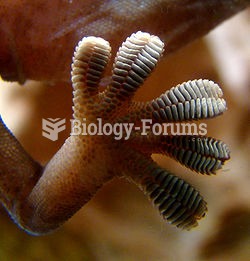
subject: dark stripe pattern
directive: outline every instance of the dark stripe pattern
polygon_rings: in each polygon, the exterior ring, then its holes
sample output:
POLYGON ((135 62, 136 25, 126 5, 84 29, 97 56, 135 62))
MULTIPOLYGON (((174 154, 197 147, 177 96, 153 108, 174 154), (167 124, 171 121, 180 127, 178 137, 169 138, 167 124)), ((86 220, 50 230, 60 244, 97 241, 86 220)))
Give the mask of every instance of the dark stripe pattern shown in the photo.
POLYGON ((169 223, 181 228, 188 230, 198 225, 197 220, 201 219, 205 214, 207 210, 206 203, 197 191, 186 182, 183 180, 169 173, 165 170, 158 168, 153 173, 153 178, 146 181, 144 186, 145 192, 153 203, 159 210, 164 219, 168 221, 169 223))
POLYGON ((215 174, 217 170, 221 168, 225 161, 230 158, 230 152, 228 147, 223 141, 217 140, 213 138, 201 136, 202 137, 194 136, 162 136, 162 144, 165 145, 163 148, 164 153, 174 158, 182 164, 190 169, 198 172, 204 174, 215 174))
POLYGON ((192 120, 205 118, 214 117, 222 113, 226 110, 226 103, 224 99, 220 98, 223 94, 222 91, 217 84, 212 81, 199 79, 182 83, 172 88, 164 94, 163 94, 158 98, 152 101, 151 105, 153 109, 153 118, 159 121, 175 121, 192 120))
POLYGON ((138 87, 140 87, 144 81, 155 67, 163 51, 163 42, 156 36, 152 36, 147 33, 139 32, 133 34, 128 38, 126 40, 119 49, 114 64, 112 80, 113 80, 108 92, 106 93, 107 97, 112 98, 115 96, 122 101, 128 97, 134 94, 138 87))
POLYGON ((72 81, 74 89, 77 90, 82 89, 82 87, 87 87, 86 90, 90 93, 97 93, 97 88, 98 86, 106 66, 109 60, 111 48, 108 42, 101 38, 93 37, 85 37, 79 43, 75 50, 73 58, 72 69, 71 73, 72 77, 72 81))

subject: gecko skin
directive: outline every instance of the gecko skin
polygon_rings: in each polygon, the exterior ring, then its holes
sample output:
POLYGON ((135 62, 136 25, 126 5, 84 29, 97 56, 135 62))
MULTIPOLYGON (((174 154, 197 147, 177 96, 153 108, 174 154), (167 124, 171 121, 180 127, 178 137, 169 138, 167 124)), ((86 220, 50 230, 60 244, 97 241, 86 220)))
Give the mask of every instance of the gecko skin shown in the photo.
POLYGON ((76 43, 84 36, 98 36, 108 40, 113 50, 117 51, 121 41, 134 32, 140 30, 147 31, 160 37, 163 41, 168 43, 168 50, 167 55, 188 43, 206 34, 213 28, 233 15, 250 6, 249 0, 140 0, 121 0, 117 1, 109 0, 73 0, 38 0, 34 1, 26 0, 0 0, 0 74, 3 79, 10 81, 18 81, 22 83, 29 79, 50 82, 59 82, 63 81, 69 83, 69 68, 71 61, 72 51, 76 43))
MULTIPOLYGON (((149 128, 147 135, 142 136, 140 131, 133 129, 130 139, 115 140, 114 135, 106 136, 95 136, 71 135, 46 166, 42 167, 27 154, 1 120, 0 129, 0 197, 1 201, 15 222, 30 234, 38 235, 50 232, 60 226, 93 197, 97 190, 106 182, 116 176, 127 178, 138 186, 149 198, 158 209, 165 220, 183 229, 190 229, 198 224, 198 220, 204 216, 207 209, 206 203, 198 191, 185 181, 159 166, 152 160, 151 155, 157 153, 168 155, 192 170, 208 175, 216 173, 229 157, 228 146, 221 141, 203 136, 178 135, 174 136, 154 135, 153 131, 149 128)), ((222 91, 216 83, 208 80, 195 80, 180 84, 172 88, 154 100, 143 103, 134 101, 133 97, 135 93, 155 67, 163 52, 164 46, 163 42, 156 36, 140 31, 129 36, 119 49, 114 61, 111 82, 103 92, 97 90, 111 55, 111 48, 108 42, 101 38, 95 37, 85 37, 78 43, 73 56, 72 70, 73 100, 73 119, 80 120, 86 117, 86 125, 97 123, 97 119, 101 118, 104 123, 133 123, 137 126, 141 126, 141 119, 151 119, 153 123, 171 123, 211 118, 221 114, 226 110, 226 104, 222 96, 222 91)))

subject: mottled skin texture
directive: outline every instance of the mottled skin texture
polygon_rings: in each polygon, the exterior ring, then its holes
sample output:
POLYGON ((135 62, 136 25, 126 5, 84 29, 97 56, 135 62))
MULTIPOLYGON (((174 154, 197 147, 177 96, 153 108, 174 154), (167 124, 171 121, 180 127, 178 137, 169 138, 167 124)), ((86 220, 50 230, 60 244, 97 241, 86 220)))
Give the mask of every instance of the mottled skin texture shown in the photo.
MULTIPOLYGON (((147 136, 142 136, 134 129, 130 140, 115 141, 113 136, 70 136, 59 150, 44 168, 30 158, 18 142, 9 132, 1 120, 0 125, 0 199, 16 223, 22 228, 35 235, 47 233, 61 225, 86 203, 104 183, 115 176, 126 177, 140 187, 159 209, 164 219, 184 229, 189 229, 197 225, 197 220, 204 216, 206 209, 206 203, 196 190, 192 188, 189 184, 159 167, 151 158, 152 153, 162 153, 171 156, 188 167, 198 172, 209 174, 215 173, 229 157, 228 147, 223 143, 210 138, 202 137, 193 137, 170 139, 161 136, 156 138, 150 130, 147 136), (184 161, 188 158, 182 156, 187 152, 200 157, 191 157, 189 163, 184 161), (174 152, 184 149, 177 156, 174 152), (192 165, 192 158, 196 163, 192 165)), ((218 85, 210 81, 194 81, 186 85, 179 85, 152 101, 145 103, 138 103, 132 100, 135 93, 154 68, 163 52, 163 42, 157 37, 146 33, 138 32, 125 41, 116 56, 113 68, 112 81, 103 92, 98 91, 99 85, 110 56, 111 49, 108 42, 101 38, 87 37, 80 41, 73 56, 72 73, 74 119, 87 118, 87 124, 94 123, 100 118, 109 123, 124 122, 132 122, 140 126, 140 119, 151 119, 156 123, 196 120, 218 116, 226 110, 225 101, 221 98, 222 92, 218 85), (166 109, 164 118, 161 111, 166 109)))
POLYGON ((81 0, 68 1, 56 0, 14 0, 10 1, 0 0, 0 75, 6 80, 23 82, 27 79, 55 82, 60 81, 70 82, 68 69, 71 62, 71 55, 75 45, 82 37, 91 35, 102 37, 110 42, 113 50, 116 51, 122 40, 135 31, 143 30, 159 36, 164 42, 168 43, 168 51, 166 55, 178 49, 182 46, 204 35, 217 25, 231 16, 245 8, 250 4, 248 0, 145 0, 135 1, 129 0, 113 1, 109 0, 103 1, 97 0, 93 1, 81 0))

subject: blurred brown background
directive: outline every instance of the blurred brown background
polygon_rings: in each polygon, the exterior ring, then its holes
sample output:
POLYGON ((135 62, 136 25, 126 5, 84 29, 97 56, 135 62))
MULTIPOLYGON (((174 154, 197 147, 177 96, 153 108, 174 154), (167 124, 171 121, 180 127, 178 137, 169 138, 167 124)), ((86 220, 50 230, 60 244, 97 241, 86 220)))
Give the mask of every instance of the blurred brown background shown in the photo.
MULTIPOLYGON (((246 261, 250 259, 250 221, 249 128, 249 115, 250 57, 249 10, 241 13, 219 26, 206 37, 195 42, 162 60, 153 74, 136 96, 140 100, 152 99, 171 87, 186 80, 198 78, 207 78, 218 82, 222 88, 228 105, 228 110, 224 115, 208 121, 208 135, 224 140, 231 148, 231 159, 216 176, 203 176, 188 170, 168 158, 155 155, 155 160, 164 167, 193 184, 201 193, 208 203, 208 213, 196 229, 188 232, 180 230, 164 222, 142 193, 133 185, 124 180, 115 179, 100 190, 97 195, 59 230, 50 235, 39 237, 31 237, 14 225, 3 209, 0 209, 0 260, 148 260, 181 260, 195 260, 199 261, 218 260, 231 260, 246 261)), ((63 143, 70 131, 61 133, 57 142, 50 141, 41 135, 41 118, 52 117, 71 118, 72 95, 70 86, 66 83, 48 84, 28 80, 23 86, 13 83, 0 82, 0 112, 5 122, 30 154, 41 163, 45 164, 63 143)))

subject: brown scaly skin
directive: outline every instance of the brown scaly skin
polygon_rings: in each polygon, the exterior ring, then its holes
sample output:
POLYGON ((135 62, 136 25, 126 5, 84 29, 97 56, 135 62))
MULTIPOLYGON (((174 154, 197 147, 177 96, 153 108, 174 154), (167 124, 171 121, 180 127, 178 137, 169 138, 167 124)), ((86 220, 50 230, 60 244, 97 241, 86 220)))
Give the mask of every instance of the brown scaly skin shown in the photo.
POLYGON ((3 79, 23 83, 29 79, 52 83, 59 82, 69 82, 68 69, 71 62, 72 52, 76 42, 83 36, 97 35, 109 41, 113 50, 117 50, 120 44, 121 39, 125 39, 130 34, 138 30, 150 31, 168 43, 168 54, 179 49, 190 42, 201 37, 233 15, 250 6, 249 0, 211 0, 207 1, 201 0, 142 0, 138 1, 124 0, 115 1, 105 0, 76 0, 72 1, 52 0, 38 0, 34 1, 26 0, 0 0, 0 15, 1 19, 0 28, 0 74, 3 79))
MULTIPOLYGON (((0 120, 0 199, 16 223, 27 232, 36 235, 47 233, 55 229, 68 219, 88 201, 104 183, 115 176, 126 177, 140 187, 158 208, 164 219, 178 227, 189 229, 197 225, 197 221, 204 216, 207 209, 206 203, 196 190, 186 182, 158 166, 151 158, 152 153, 162 153, 172 157, 192 170, 207 174, 215 173, 229 157, 229 150, 223 142, 202 136, 154 136, 150 129, 146 136, 142 136, 138 130, 133 129, 130 139, 115 140, 114 135, 106 136, 95 136, 71 135, 61 148, 44 168, 32 160, 0 120)), ((115 59, 111 83, 103 92, 99 92, 98 87, 105 68, 109 60, 111 49, 109 43, 101 38, 93 37, 85 37, 79 43, 74 54, 72 67, 73 99, 74 119, 82 121, 85 117, 87 125, 97 122, 98 118, 102 118, 103 124, 108 123, 112 124, 129 122, 141 127, 141 119, 152 119, 153 123, 175 122, 195 120, 214 117, 226 111, 225 101, 221 98, 222 92, 218 85, 209 80, 196 80, 181 84, 171 89, 156 99, 145 103, 138 103, 132 100, 135 93, 154 68, 163 52, 163 44, 159 38, 147 33, 137 32, 127 39, 120 48, 115 59)))

